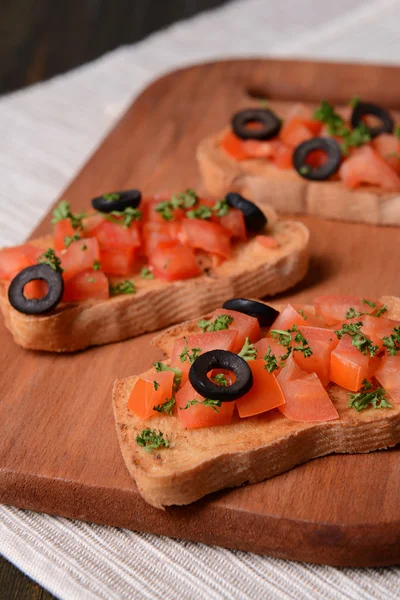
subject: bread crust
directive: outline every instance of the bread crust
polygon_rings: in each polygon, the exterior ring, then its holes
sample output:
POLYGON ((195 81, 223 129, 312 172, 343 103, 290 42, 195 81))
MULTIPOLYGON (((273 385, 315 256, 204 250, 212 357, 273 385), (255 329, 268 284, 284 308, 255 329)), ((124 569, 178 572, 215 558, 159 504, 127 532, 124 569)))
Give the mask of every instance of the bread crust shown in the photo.
MULTIPOLYGON (((306 274, 309 260, 309 231, 301 222, 278 220, 274 211, 265 205, 263 209, 269 220, 267 233, 274 236, 281 245, 276 249, 263 248, 254 238, 234 246, 232 257, 206 274, 188 280, 169 282, 158 280, 142 280, 139 275, 132 278, 138 292, 133 295, 120 295, 101 301, 61 304, 50 314, 34 316, 19 313, 9 303, 6 283, 0 283, 0 306, 7 327, 12 334, 16 343, 25 348, 57 352, 70 352, 135 337, 144 333, 158 330, 180 321, 193 318, 197 315, 211 310, 221 305, 227 299, 236 296, 258 296, 274 295, 291 287, 300 281, 306 274)), ((49 237, 33 241, 37 245, 47 248, 50 242, 49 237)))
POLYGON ((203 182, 207 192, 217 197, 223 196, 230 191, 235 191, 262 205, 268 204, 281 213, 306 214, 331 219, 380 225, 400 225, 400 192, 386 192, 378 188, 366 185, 351 191, 339 181, 316 182, 307 180, 299 176, 296 171, 279 169, 264 159, 254 159, 238 161, 231 157, 222 149, 220 144, 228 129, 226 127, 222 132, 204 139, 198 146, 196 155, 203 182))
MULTIPOLYGON (((258 416, 241 419, 236 416, 230 425, 194 430, 185 430, 176 416, 155 416, 144 421, 137 418, 127 407, 129 396, 138 376, 115 381, 113 392, 113 404, 117 433, 124 461, 141 494, 148 503, 158 508, 171 505, 183 505, 188 504, 212 492, 249 483, 256 483, 284 472, 312 459, 334 453, 365 453, 394 446, 400 442, 400 405, 386 410, 368 409, 357 413, 348 406, 349 392, 334 384, 329 385, 328 392, 340 416, 338 420, 319 423, 303 423, 290 421, 276 409, 258 416), (147 427, 160 430, 171 443, 171 448, 147 453, 135 443, 136 435, 147 427)), ((169 353, 175 339, 193 331, 198 319, 171 328, 154 339, 154 344, 169 353)), ((388 318, 400 319, 400 299, 393 297, 381 297, 381 301, 388 305, 388 318)))

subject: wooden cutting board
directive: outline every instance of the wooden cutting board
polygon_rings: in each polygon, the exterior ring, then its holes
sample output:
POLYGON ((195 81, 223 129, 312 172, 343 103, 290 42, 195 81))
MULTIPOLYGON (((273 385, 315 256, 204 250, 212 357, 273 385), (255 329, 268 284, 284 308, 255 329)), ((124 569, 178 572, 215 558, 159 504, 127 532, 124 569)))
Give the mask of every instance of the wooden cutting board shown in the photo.
MULTIPOLYGON (((161 355, 149 346, 151 335, 70 355, 52 355, 27 351, 16 346, 1 322, 0 333, 0 501, 16 506, 63 516, 293 559, 335 565, 386 565, 400 562, 400 448, 366 455, 333 456, 315 460, 261 484, 219 493, 187 507, 159 511, 147 505, 141 498, 122 461, 113 422, 111 392, 114 379, 145 371, 161 355)), ((88 207, 91 197, 115 189, 140 187, 145 193, 179 191, 188 186, 201 189, 195 158, 195 147, 202 137, 223 128, 233 111, 246 105, 250 96, 284 100, 319 102, 323 97, 341 104, 354 95, 400 110, 400 68, 261 60, 245 60, 211 63, 174 72, 155 82, 139 97, 63 194, 76 210, 88 207)), ((311 229, 312 262, 305 281, 280 298, 296 298, 296 302, 311 301, 315 294, 346 293, 374 296, 382 294, 400 295, 398 229, 301 218, 311 229)), ((47 216, 32 235, 48 233, 51 220, 47 216)))

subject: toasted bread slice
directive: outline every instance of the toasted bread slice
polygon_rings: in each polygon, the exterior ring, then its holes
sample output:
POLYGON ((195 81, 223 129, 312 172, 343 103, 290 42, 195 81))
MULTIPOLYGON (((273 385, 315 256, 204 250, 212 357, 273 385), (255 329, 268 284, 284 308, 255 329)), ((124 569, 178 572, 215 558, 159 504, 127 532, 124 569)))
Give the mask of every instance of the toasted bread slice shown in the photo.
POLYGON ((206 191, 217 197, 223 196, 230 191, 235 191, 262 205, 266 203, 282 213, 305 214, 318 216, 324 218, 383 225, 400 225, 400 192, 387 192, 372 186, 362 186, 355 190, 350 190, 339 181, 313 182, 300 177, 295 170, 282 170, 263 159, 255 159, 238 161, 231 157, 222 149, 220 144, 226 133, 226 129, 216 135, 204 139, 197 148, 197 158, 206 191))
MULTIPOLYGON (((231 258, 215 268, 207 269, 204 275, 182 281, 166 282, 159 279, 145 280, 138 275, 132 278, 138 291, 133 295, 119 295, 106 300, 61 304, 50 314, 35 316, 25 315, 15 310, 9 303, 6 284, 0 282, 0 307, 3 313, 6 325, 13 335, 15 342, 25 348, 59 352, 69 352, 118 341, 161 329, 171 324, 190 318, 218 307, 227 299, 234 296, 262 297, 268 295, 274 295, 291 287, 301 280, 307 272, 309 257, 309 230, 300 222, 278 220, 275 213, 270 207, 264 206, 263 210, 268 218, 267 233, 274 236, 279 245, 276 249, 265 248, 253 238, 247 242, 235 244, 231 258)), ((34 240, 36 245, 46 248, 51 244, 51 237, 34 240)))
MULTIPOLYGON (((129 396, 137 376, 115 381, 113 393, 113 401, 117 432, 124 460, 142 495, 147 502, 156 507, 188 504, 211 492, 248 483, 255 483, 279 474, 312 459, 334 453, 365 453, 393 446, 400 442, 400 405, 384 410, 369 409, 358 412, 349 407, 349 391, 331 383, 328 392, 341 418, 334 421, 315 423, 292 422, 275 409, 258 416, 241 419, 237 417, 228 425, 194 430, 185 430, 176 416, 156 416, 145 421, 138 419, 127 407, 129 396), (136 436, 146 427, 160 430, 171 443, 171 448, 147 453, 135 443, 136 436)), ((156 345, 169 354, 175 339, 191 332, 196 327, 197 319, 172 328, 161 334, 153 341, 156 345)), ((392 297, 382 297, 381 301, 389 306, 387 317, 400 319, 400 299, 392 297)))

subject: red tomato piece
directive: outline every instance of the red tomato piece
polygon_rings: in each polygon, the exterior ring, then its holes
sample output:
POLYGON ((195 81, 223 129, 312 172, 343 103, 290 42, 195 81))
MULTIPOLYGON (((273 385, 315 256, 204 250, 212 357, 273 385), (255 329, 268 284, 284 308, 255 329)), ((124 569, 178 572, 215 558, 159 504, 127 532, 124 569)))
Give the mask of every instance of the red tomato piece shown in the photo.
MULTIPOLYGON (((362 298, 358 296, 337 296, 319 296, 314 299, 314 304, 317 315, 321 316, 328 325, 333 325, 337 323, 344 323, 346 319, 346 313, 350 308, 354 308, 356 312, 361 312, 370 313, 375 309, 367 304, 362 302, 362 298)), ((376 303, 376 307, 382 307, 381 303, 376 303)))
POLYGON ((185 408, 190 401, 195 399, 201 402, 205 399, 197 393, 188 380, 185 385, 176 393, 176 404, 178 411, 178 416, 183 427, 189 429, 226 425, 231 421, 235 406, 235 402, 223 402, 216 413, 213 407, 197 404, 193 405, 186 409, 185 408))
POLYGON ((271 236, 267 235, 257 235, 256 238, 257 242, 261 244, 264 247, 270 249, 275 249, 280 247, 278 241, 277 243, 276 239, 271 236))
POLYGON ((363 380, 368 378, 369 372, 370 360, 368 356, 362 354, 352 343, 351 337, 347 335, 343 335, 337 346, 333 351, 331 355, 330 368, 330 380, 346 389, 356 392, 361 388, 363 380))
POLYGON ((67 250, 61 255, 62 268, 64 269, 63 276, 64 280, 66 281, 78 273, 93 268, 93 263, 100 260, 100 254, 99 245, 96 238, 84 238, 82 239, 71 243, 67 250))
POLYGON ((398 137, 392 134, 383 133, 378 136, 372 140, 371 144, 381 157, 395 170, 398 175, 400 174, 400 141, 398 137))
POLYGON ((383 338, 391 335, 393 328, 399 326, 400 322, 382 317, 376 317, 368 315, 361 315, 361 316, 346 321, 346 323, 356 323, 361 321, 363 324, 360 331, 370 338, 373 344, 378 346, 380 352, 384 350, 383 342, 383 338))
POLYGON ((390 356, 386 355, 381 359, 380 364, 374 375, 380 384, 388 393, 395 402, 400 402, 400 353, 396 356, 390 356))
POLYGON ((139 226, 138 222, 133 221, 129 227, 125 227, 121 224, 114 223, 105 219, 95 230, 95 235, 101 248, 135 248, 141 246, 141 239, 139 226))
POLYGON ((190 247, 204 250, 207 252, 219 255, 225 258, 229 258, 231 254, 231 245, 230 243, 231 233, 219 224, 199 219, 184 219, 182 222, 182 239, 183 243, 190 247))
POLYGON ((294 359, 303 370, 309 373, 315 372, 324 386, 327 386, 330 381, 330 360, 332 351, 335 349, 339 342, 337 337, 334 332, 328 329, 304 326, 300 326, 299 329, 301 333, 306 339, 313 353, 311 356, 307 357, 300 351, 294 352, 294 359))
POLYGON ((249 157, 244 146, 243 145, 243 141, 239 138, 230 130, 225 136, 222 141, 221 146, 229 155, 239 161, 248 159, 249 157))
POLYGON ((302 326, 310 323, 308 320, 308 318, 306 319, 295 310, 292 305, 288 304, 282 311, 272 324, 270 330, 284 330, 291 329, 294 325, 298 326, 302 326))
POLYGON ((250 391, 235 402, 240 418, 256 415, 268 411, 284 404, 285 400, 281 389, 274 373, 269 373, 265 368, 265 364, 264 360, 253 360, 248 362, 253 375, 253 385, 250 391))
POLYGON ((158 372, 154 371, 138 378, 131 392, 128 402, 128 409, 132 411, 137 417, 143 420, 159 414, 153 407, 164 403, 172 397, 172 393, 174 373, 170 371, 158 372))
POLYGON ((103 215, 96 213, 86 217, 82 220, 82 224, 84 232, 84 237, 91 237, 95 236, 97 228, 104 223, 105 219, 103 215))
POLYGON ((339 418, 337 411, 324 387, 315 373, 309 374, 297 379, 287 379, 285 375, 286 366, 277 377, 278 382, 282 390, 286 403, 277 408, 290 420, 304 422, 317 422, 333 420, 339 418))
POLYGON ((12 279, 23 269, 36 263, 39 256, 45 251, 29 244, 19 246, 13 247, 0 250, 0 279, 12 279))
MULTIPOLYGON (((279 366, 279 358, 286 353, 286 348, 281 345, 277 340, 271 337, 266 336, 254 344, 257 351, 257 359, 264 359, 264 358, 270 348, 270 356, 273 355, 275 356, 277 360, 279 366)), ((280 369, 273 372, 278 373, 280 369)))
POLYGON ((221 315, 228 315, 234 318, 230 326, 229 324, 229 330, 237 330, 238 334, 233 351, 240 351, 247 337, 253 343, 259 340, 261 335, 260 325, 257 319, 246 314, 231 310, 221 308, 214 311, 210 320, 215 320, 215 318, 221 315))
POLYGON ((165 200, 159 199, 155 200, 153 199, 147 202, 145 209, 143 206, 143 215, 146 221, 154 223, 169 223, 180 220, 185 217, 185 211, 181 208, 171 209, 171 213, 172 219, 167 221, 160 212, 156 210, 159 205, 163 202, 169 202, 169 198, 163 199, 165 200))
POLYGON ((400 177, 392 167, 370 146, 365 146, 356 149, 349 158, 344 161, 339 170, 339 175, 346 187, 353 188, 357 187, 363 184, 369 184, 377 186, 387 190, 400 190, 400 177))
POLYGON ((294 148, 318 134, 322 126, 321 122, 304 119, 300 117, 295 116, 285 121, 280 131, 279 136, 280 140, 289 146, 294 148))
POLYGON ((148 222, 143 225, 144 253, 147 257, 151 255, 161 242, 178 241, 181 229, 180 223, 176 221, 164 222, 164 223, 154 222, 148 222))
POLYGON ((273 160, 274 165, 280 169, 289 169, 293 168, 293 154, 294 148, 282 142, 279 142, 279 146, 275 146, 275 152, 273 160))
POLYGON ((168 242, 163 244, 159 244, 149 257, 149 263, 152 268, 155 276, 168 281, 180 280, 185 279, 199 275, 201 271, 197 263, 194 251, 189 247, 177 242, 168 242))
POLYGON ((237 345, 236 341, 238 333, 235 329, 218 331, 194 334, 186 336, 186 339, 178 339, 174 344, 171 354, 171 366, 182 370, 182 384, 187 381, 189 370, 191 365, 188 359, 182 362, 179 357, 187 344, 190 355, 194 348, 200 348, 202 353, 219 349, 232 351, 237 345))
POLYGON ((236 239, 240 241, 246 241, 247 237, 246 227, 243 212, 239 210, 234 208, 230 208, 227 214, 219 218, 220 224, 230 232, 232 238, 236 239))
POLYGON ((248 158, 267 158, 272 159, 276 151, 276 145, 277 140, 272 139, 267 141, 253 140, 242 140, 242 147, 248 158))
POLYGON ((72 237, 77 231, 72 227, 71 220, 67 218, 68 219, 63 219, 54 224, 54 229, 53 233, 54 243, 54 249, 57 251, 63 250, 66 246, 65 245, 65 237, 72 237))
POLYGON ((63 300, 65 302, 70 302, 90 300, 101 300, 109 298, 109 283, 106 275, 102 271, 88 270, 76 273, 65 282, 63 300))
POLYGON ((138 252, 138 248, 100 248, 100 258, 101 268, 103 272, 109 275, 123 276, 131 274, 134 269, 135 262, 138 252))

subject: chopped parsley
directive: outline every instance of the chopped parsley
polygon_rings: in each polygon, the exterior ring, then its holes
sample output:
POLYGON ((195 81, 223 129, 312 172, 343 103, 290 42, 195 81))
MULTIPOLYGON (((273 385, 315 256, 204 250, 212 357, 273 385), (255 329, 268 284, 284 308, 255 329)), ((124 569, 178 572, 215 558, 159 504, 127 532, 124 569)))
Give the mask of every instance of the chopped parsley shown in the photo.
POLYGON ((265 364, 264 367, 269 373, 271 373, 275 370, 279 370, 279 365, 278 365, 276 356, 272 353, 271 348, 269 345, 267 352, 264 357, 265 364))
POLYGON ((169 415, 172 415, 173 409, 176 403, 176 400, 174 395, 170 398, 169 398, 163 403, 154 406, 153 409, 154 410, 160 413, 165 413, 169 415))
POLYGON ((383 345, 386 349, 386 353, 390 356, 396 356, 400 350, 400 326, 396 326, 398 327, 394 327, 390 336, 383 337, 383 345))
POLYGON ((299 309, 297 312, 301 315, 304 320, 307 320, 307 316, 305 314, 303 310, 299 309))
POLYGON ((212 209, 209 207, 204 205, 200 205, 195 209, 189 210, 186 214, 188 218, 193 219, 201 219, 205 220, 211 218, 211 217, 213 213, 212 209))
POLYGON ((111 295, 127 294, 132 294, 136 293, 136 289, 134 284, 132 281, 126 280, 113 285, 114 284, 110 284, 109 290, 111 295))
POLYGON ((370 141, 371 137, 368 127, 362 121, 358 126, 352 130, 348 127, 346 125, 342 117, 337 113, 335 111, 332 105, 325 101, 322 101, 321 105, 314 113, 314 119, 321 121, 327 125, 329 135, 344 138, 340 146, 343 154, 347 155, 350 147, 358 147, 370 141))
POLYGON ((202 401, 199 401, 195 399, 188 401, 185 407, 179 409, 181 410, 185 410, 189 408, 194 405, 199 404, 210 407, 216 412, 218 413, 219 411, 219 407, 221 407, 221 401, 219 400, 215 400, 207 398, 202 401))
POLYGON ((81 248, 82 251, 86 251, 87 249, 87 245, 85 244, 83 244, 81 248))
POLYGON ((282 345, 287 348, 287 353, 280 357, 281 361, 285 361, 289 356, 291 352, 300 351, 304 356, 306 358, 310 357, 313 353, 311 348, 308 343, 306 339, 297 328, 294 324, 291 329, 283 330, 271 330, 270 332, 273 337, 282 345), (295 333, 293 340, 298 345, 293 347, 292 342, 292 333, 295 333))
POLYGON ((300 167, 299 172, 300 174, 304 175, 308 175, 311 171, 311 167, 308 165, 304 165, 300 167))
POLYGON ((371 307, 372 308, 376 308, 376 303, 372 301, 370 301, 366 299, 362 299, 362 303, 367 305, 371 307))
POLYGON ((344 121, 342 117, 336 112, 331 104, 324 100, 323 99, 320 106, 314 111, 313 118, 327 124, 330 135, 335 135, 339 129, 343 127, 344 121))
POLYGON ((54 208, 53 213, 52 224, 54 225, 58 222, 65 219, 70 219, 73 229, 82 229, 82 219, 87 215, 84 213, 79 213, 74 215, 71 211, 70 205, 67 201, 63 200, 54 208))
POLYGON ((54 249, 50 248, 38 257, 38 262, 40 263, 49 265, 54 271, 59 272, 63 272, 61 265, 61 261, 59 257, 55 253, 54 249))
POLYGON ((155 380, 154 379, 153 384, 155 390, 156 392, 159 388, 159 386, 160 384, 155 380))
POLYGON ((356 107, 360 102, 360 97, 358 96, 353 96, 349 101, 348 105, 352 107, 352 108, 356 108, 356 107))
POLYGON ((89 277, 88 279, 88 283, 94 283, 95 281, 96 280, 92 277, 89 277))
POLYGON ((394 129, 394 134, 396 137, 400 138, 400 125, 396 125, 394 129))
POLYGON ((158 361, 153 364, 155 368, 156 372, 168 371, 172 371, 174 373, 173 386, 173 390, 174 392, 178 390, 181 382, 182 377, 182 373, 181 369, 174 368, 169 366, 162 362, 158 361))
POLYGON ((383 306, 375 310, 372 314, 376 317, 380 317, 381 315, 386 313, 388 309, 387 305, 383 305, 383 306))
POLYGON ((218 373, 210 379, 212 380, 212 381, 221 386, 228 386, 228 381, 223 373, 218 373))
POLYGON ((363 325, 362 321, 358 321, 355 323, 343 324, 340 330, 333 331, 340 340, 345 334, 349 335, 352 339, 352 345, 356 347, 363 355, 369 354, 371 358, 375 356, 378 350, 378 346, 373 344, 370 338, 363 334, 360 330, 363 325))
POLYGON ((142 279, 146 279, 149 280, 154 279, 154 274, 150 271, 148 267, 143 267, 141 271, 140 276, 142 279))
POLYGON ((99 260, 96 260, 94 261, 92 266, 95 271, 96 269, 96 271, 101 269, 101 264, 99 260))
POLYGON ((188 348, 188 343, 186 337, 184 337, 185 345, 185 346, 183 350, 179 356, 181 362, 185 362, 187 359, 191 365, 198 357, 201 354, 202 350, 201 348, 192 348, 192 349, 191 353, 188 348))
POLYGON ((245 342, 242 348, 238 354, 240 357, 247 361, 253 360, 256 359, 257 355, 257 351, 253 343, 251 343, 248 337, 246 337, 245 342))
POLYGON ((351 306, 345 314, 345 318, 348 319, 357 318, 364 314, 366 314, 365 313, 354 311, 356 310, 352 307, 351 306))
POLYGON ((141 433, 136 436, 136 443, 147 451, 150 452, 155 449, 166 448, 170 446, 170 442, 163 437, 163 433, 161 431, 157 431, 153 429, 147 428, 148 429, 143 429, 141 433))
POLYGON ((129 228, 133 221, 140 221, 142 217, 142 213, 139 209, 131 207, 127 207, 122 211, 112 211, 109 213, 104 213, 103 217, 112 222, 121 225, 125 228, 129 228))
POLYGON ((156 212, 158 212, 164 220, 168 221, 173 220, 174 216, 172 210, 173 212, 173 207, 171 202, 169 201, 163 201, 159 203, 158 203, 155 208, 156 212))
POLYGON ((228 203, 226 198, 223 199, 220 200, 219 199, 213 207, 213 210, 218 217, 222 217, 228 214, 230 207, 228 203))
POLYGON ((358 318, 363 315, 368 315, 378 317, 387 312, 388 309, 386 305, 384 305, 380 308, 376 308, 376 303, 362 298, 362 303, 367 305, 374 309, 372 312, 358 312, 351 306, 345 314, 346 319, 358 318))
POLYGON ((102 198, 107 202, 113 202, 119 200, 121 197, 122 196, 118 193, 105 193, 107 194, 103 194, 102 198))
POLYGON ((161 202, 157 204, 155 209, 161 216, 165 221, 173 220, 174 218, 173 210, 175 210, 179 208, 188 209, 192 208, 196 203, 198 198, 194 190, 192 189, 187 189, 187 190, 178 194, 173 195, 170 200, 161 201, 161 202))
POLYGON ((209 321, 202 319, 198 321, 198 327, 202 329, 203 333, 207 332, 211 332, 228 329, 230 325, 231 325, 233 321, 233 316, 226 314, 221 314, 216 317, 214 321, 210 320, 209 321))
POLYGON ((81 238, 80 234, 78 233, 76 233, 71 236, 66 236, 64 239, 64 244, 67 249, 71 244, 71 243, 75 241, 79 241, 81 238))
POLYGON ((350 394, 349 399, 349 406, 358 411, 368 408, 370 406, 376 409, 385 408, 393 408, 386 398, 386 392, 384 388, 380 387, 373 389, 372 383, 365 379, 363 381, 363 385, 360 392, 350 394))

